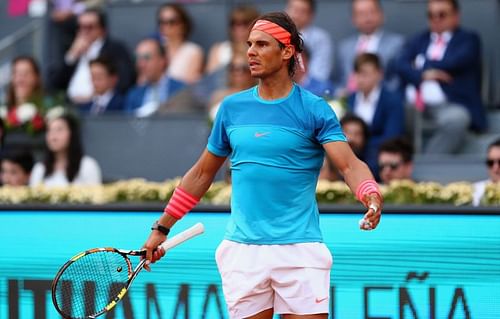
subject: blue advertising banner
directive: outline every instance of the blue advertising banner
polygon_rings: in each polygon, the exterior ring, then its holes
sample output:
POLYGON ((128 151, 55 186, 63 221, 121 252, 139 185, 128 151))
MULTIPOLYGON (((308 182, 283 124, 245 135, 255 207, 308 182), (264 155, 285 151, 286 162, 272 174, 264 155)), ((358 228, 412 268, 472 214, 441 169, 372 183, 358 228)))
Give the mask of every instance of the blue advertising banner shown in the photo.
MULTIPOLYGON (((361 214, 322 214, 321 221, 324 238, 334 257, 331 283, 330 318, 367 319, 426 318, 463 318, 500 319, 500 215, 477 215, 391 214, 385 215, 378 229, 372 232, 362 232, 356 227, 361 214)), ((96 247, 113 247, 125 249, 139 249, 150 232, 149 227, 159 214, 128 212, 13 212, 2 211, 0 217, 0 319, 43 319, 60 318, 52 305, 50 291, 51 282, 60 266, 78 252, 96 247)), ((228 318, 214 256, 215 250, 222 239, 229 213, 191 213, 172 230, 174 234, 198 222, 205 223, 205 233, 171 250, 164 259, 154 265, 152 272, 141 272, 123 301, 106 318, 149 319, 228 318)))

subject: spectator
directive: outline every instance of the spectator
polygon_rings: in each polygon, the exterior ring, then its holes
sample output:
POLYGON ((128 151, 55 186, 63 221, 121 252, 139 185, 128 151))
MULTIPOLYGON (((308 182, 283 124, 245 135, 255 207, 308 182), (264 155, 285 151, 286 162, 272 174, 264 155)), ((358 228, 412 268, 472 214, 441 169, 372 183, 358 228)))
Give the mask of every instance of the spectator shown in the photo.
POLYGON ((2 153, 1 168, 1 176, 0 181, 3 186, 27 186, 29 182, 31 171, 33 167, 34 163, 34 159, 32 154, 25 150, 9 150, 2 153))
POLYGON ((249 29, 252 22, 259 16, 259 12, 255 7, 247 5, 241 5, 234 8, 230 14, 229 23, 229 39, 221 42, 215 43, 210 49, 206 68, 206 72, 209 73, 222 69, 229 65, 233 56, 237 54, 246 54, 247 49, 248 47, 246 42, 248 37, 249 29))
POLYGON ((369 143, 370 133, 368 125, 363 121, 363 119, 351 113, 345 114, 340 121, 341 126, 349 144, 357 157, 364 161, 365 157, 365 152, 367 144, 369 143))
POLYGON ((377 157, 379 145, 386 140, 404 134, 404 109, 403 102, 400 95, 387 89, 383 84, 383 72, 381 62, 376 54, 369 53, 362 53, 356 57, 354 64, 354 73, 357 84, 357 91, 350 95, 348 99, 349 110, 360 117, 368 126, 370 130, 370 139, 366 146, 365 161, 374 173, 378 172, 377 165, 377 157))
POLYGON ((50 43, 49 46, 51 61, 59 61, 64 58, 64 54, 70 47, 76 34, 77 21, 77 17, 86 10, 92 8, 101 8, 103 4, 103 0, 50 0, 51 5, 48 35, 50 43))
POLYGON ((468 127, 477 131, 484 131, 487 126, 485 112, 481 99, 480 87, 481 67, 481 46, 479 36, 475 33, 461 28, 459 6, 457 0, 428 0, 428 13, 429 29, 418 34, 405 45, 398 67, 402 77, 408 84, 407 97, 408 101, 422 111, 424 120, 430 123, 435 127, 424 151, 428 153, 452 153, 458 151, 464 140, 468 127))
POLYGON ((136 116, 143 117, 151 115, 159 109, 160 105, 166 102, 183 88, 185 84, 170 77, 167 72, 168 63, 164 48, 158 40, 152 38, 143 40, 137 45, 136 52, 136 65, 138 72, 144 75, 145 79, 145 84, 141 85, 137 85, 128 92, 125 103, 125 111, 136 116))
POLYGON ((332 68, 333 56, 333 46, 330 35, 327 31, 313 24, 316 8, 316 0, 288 0, 287 3, 286 12, 291 18, 296 25, 303 38, 305 46, 310 51, 309 73, 311 77, 321 81, 325 81, 329 79, 332 68))
POLYGON ((110 112, 123 111, 124 105, 124 97, 115 89, 118 82, 118 75, 116 67, 113 62, 104 57, 99 57, 89 62, 94 95, 93 94, 91 102, 79 105, 81 112, 88 113, 94 115, 110 112))
POLYGON ((45 97, 43 93, 40 71, 37 63, 32 57, 26 56, 18 56, 13 60, 11 78, 7 90, 5 105, 0 107, 0 117, 3 121, 5 131, 13 130, 14 131, 34 133, 42 130, 44 125, 42 114, 45 104, 45 97))
POLYGON ((30 186, 36 186, 41 184, 50 187, 54 186, 83 185, 98 185, 102 183, 101 171, 96 160, 84 154, 79 128, 76 118, 68 114, 53 116, 49 115, 48 119, 46 137, 46 144, 47 148, 44 162, 36 163, 33 169, 30 180, 30 186))
POLYGON ((337 56, 337 73, 336 77, 338 82, 339 90, 338 94, 343 96, 356 90, 356 83, 353 74, 353 67, 356 56, 362 53, 371 53, 376 54, 380 57, 385 73, 384 78, 389 89, 394 90, 398 89, 399 83, 394 66, 394 62, 402 47, 404 39, 401 35, 393 33, 383 29, 384 15, 380 0, 352 0, 352 22, 359 33, 350 36, 340 41, 337 56))
POLYGON ((10 83, 7 90, 6 104, 9 111, 16 108, 21 105, 27 103, 35 104, 37 107, 41 108, 43 103, 43 93, 41 76, 39 67, 35 59, 29 56, 17 56, 12 62, 12 70, 10 83))
POLYGON ((323 80, 318 79, 313 76, 310 71, 310 54, 309 49, 305 48, 302 53, 302 58, 304 66, 304 70, 297 69, 293 79, 295 82, 316 95, 328 99, 332 98, 334 93, 334 88, 333 84, 329 79, 323 80))
POLYGON ((227 87, 219 89, 213 93, 211 100, 209 114, 211 119, 214 120, 218 109, 223 98, 231 94, 244 90, 248 89, 256 85, 257 83, 256 79, 251 76, 246 55, 240 54, 233 56, 230 64, 228 67, 228 83, 227 87))
POLYGON ((117 88, 119 92, 123 93, 134 83, 135 77, 132 60, 126 48, 122 43, 110 38, 107 33, 107 19, 105 13, 94 9, 90 9, 81 14, 78 18, 78 30, 77 35, 70 48, 66 53, 63 64, 58 66, 53 72, 52 81, 55 88, 66 90, 69 98, 73 103, 78 104, 87 103, 91 101, 94 92, 93 91, 89 62, 98 57, 105 57, 115 62, 118 72, 118 81, 117 88))
POLYGON ((378 163, 380 178, 382 183, 387 185, 396 180, 412 180, 413 168, 413 156, 414 152, 412 144, 406 139, 401 137, 397 137, 386 141, 380 145, 378 159, 378 163))
POLYGON ((488 146, 487 153, 486 165, 488 169, 488 174, 489 178, 486 180, 480 181, 473 184, 474 191, 473 196, 473 205, 475 206, 480 205, 481 199, 483 198, 487 184, 492 183, 500 183, 500 138, 493 142, 488 146))
POLYGON ((166 46, 166 52, 169 63, 169 67, 168 72, 171 77, 188 84, 192 84, 198 81, 201 77, 203 70, 204 56, 203 49, 197 44, 188 40, 192 27, 191 19, 186 10, 179 4, 166 3, 160 6, 157 13, 157 18, 161 43, 166 46))

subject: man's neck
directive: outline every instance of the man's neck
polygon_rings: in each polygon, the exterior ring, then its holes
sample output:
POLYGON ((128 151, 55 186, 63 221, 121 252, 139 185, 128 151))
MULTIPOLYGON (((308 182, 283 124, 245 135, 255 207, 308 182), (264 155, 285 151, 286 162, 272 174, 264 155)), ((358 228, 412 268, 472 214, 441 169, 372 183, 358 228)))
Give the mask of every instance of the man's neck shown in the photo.
POLYGON ((258 87, 258 92, 260 97, 265 100, 273 100, 285 97, 288 95, 293 87, 293 83, 290 77, 286 73, 286 76, 275 76, 263 79, 260 80, 258 87))

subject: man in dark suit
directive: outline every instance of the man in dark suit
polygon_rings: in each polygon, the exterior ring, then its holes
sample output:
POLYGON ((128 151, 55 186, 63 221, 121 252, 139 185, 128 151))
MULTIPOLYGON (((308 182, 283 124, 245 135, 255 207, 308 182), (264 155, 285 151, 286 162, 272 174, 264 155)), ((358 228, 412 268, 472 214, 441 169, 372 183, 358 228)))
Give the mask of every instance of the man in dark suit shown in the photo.
POLYGON ((383 8, 379 0, 352 0, 352 22, 358 32, 340 41, 336 55, 337 61, 335 65, 336 83, 340 90, 337 94, 342 95, 347 93, 351 93, 356 90, 356 84, 354 80, 353 66, 356 56, 362 53, 370 53, 377 54, 381 60, 385 72, 384 79, 386 86, 392 90, 398 90, 400 84, 394 66, 394 62, 399 53, 404 43, 404 39, 402 35, 391 32, 383 28, 384 18, 383 8))
POLYGON ((424 121, 428 121, 435 127, 424 151, 430 153, 452 153, 459 150, 468 128, 478 131, 484 131, 487 127, 486 117, 480 94, 481 80, 481 49, 480 38, 476 33, 462 29, 460 24, 459 6, 457 0, 428 0, 428 9, 429 29, 411 38, 404 48, 398 67, 401 77, 408 83, 407 90, 407 100, 423 112, 424 121))
POLYGON ((127 94, 125 105, 125 111, 136 116, 141 117, 152 115, 158 111, 160 107, 177 94, 181 89, 185 87, 185 84, 168 76, 167 71, 168 62, 165 53, 165 49, 158 40, 151 38, 142 40, 137 46, 136 51, 136 67, 139 73, 143 75, 146 83, 134 86, 127 94))
POLYGON ((118 75, 116 67, 113 62, 103 57, 98 58, 90 61, 90 69, 94 92, 91 101, 87 103, 79 105, 78 106, 81 112, 94 115, 113 112, 119 112, 123 111, 124 105, 124 97, 116 89, 118 81, 118 75))
POLYGON ((78 30, 77 35, 70 48, 67 52, 61 65, 56 66, 50 75, 51 85, 56 89, 66 90, 69 98, 73 103, 78 104, 90 102, 93 93, 93 89, 91 79, 89 62, 98 57, 105 57, 113 61, 116 65, 118 72, 118 79, 117 90, 123 94, 135 81, 135 74, 132 60, 125 46, 121 43, 112 39, 107 36, 107 21, 104 13, 95 9, 90 9, 82 13, 78 18, 78 30))
POLYGON ((403 102, 399 95, 383 86, 383 69, 380 60, 377 55, 370 53, 364 53, 357 56, 354 62, 354 73, 358 88, 358 90, 348 97, 348 103, 350 111, 362 119, 369 127, 370 138, 366 146, 365 155, 365 160, 375 176, 378 173, 377 162, 377 156, 379 145, 388 139, 402 135, 404 132, 404 109, 403 102))

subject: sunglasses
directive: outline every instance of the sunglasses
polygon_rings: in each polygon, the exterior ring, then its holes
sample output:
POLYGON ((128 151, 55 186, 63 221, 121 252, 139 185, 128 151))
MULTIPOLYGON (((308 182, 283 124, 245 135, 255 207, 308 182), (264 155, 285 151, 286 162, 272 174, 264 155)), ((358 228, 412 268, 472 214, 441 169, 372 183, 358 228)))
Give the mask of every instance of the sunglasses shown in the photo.
POLYGON ((450 13, 445 11, 433 12, 429 12, 431 11, 427 12, 427 16, 429 20, 439 19, 440 20, 444 19, 449 16, 452 14, 450 13))
POLYGON ((495 163, 500 166, 500 159, 487 159, 486 161, 486 165, 490 168, 492 168, 493 167, 495 163))
POLYGON ((153 55, 149 53, 145 53, 143 54, 136 54, 135 56, 136 60, 141 60, 148 61, 152 59, 153 55))
POLYGON ((242 20, 231 20, 230 22, 230 26, 233 27, 237 26, 241 27, 245 27, 249 25, 250 23, 248 21, 242 20))
POLYGON ((176 25, 180 24, 180 19, 174 18, 172 19, 162 19, 158 20, 158 24, 161 25, 173 26, 176 25))
POLYGON ((97 28, 97 25, 95 24, 79 24, 78 27, 79 29, 84 30, 91 30, 97 28))
POLYGON ((386 163, 380 163, 378 164, 379 168, 379 171, 383 171, 385 168, 389 168, 392 172, 393 171, 399 168, 402 164, 401 162, 388 162, 386 163))

